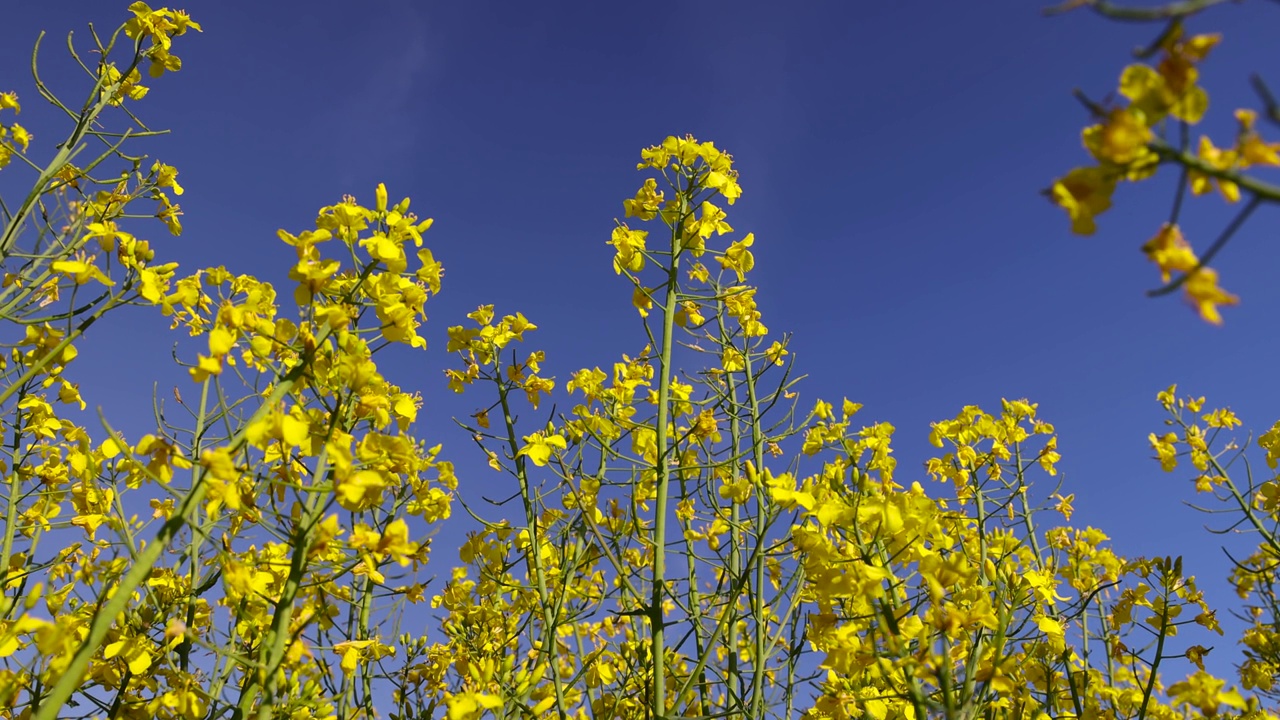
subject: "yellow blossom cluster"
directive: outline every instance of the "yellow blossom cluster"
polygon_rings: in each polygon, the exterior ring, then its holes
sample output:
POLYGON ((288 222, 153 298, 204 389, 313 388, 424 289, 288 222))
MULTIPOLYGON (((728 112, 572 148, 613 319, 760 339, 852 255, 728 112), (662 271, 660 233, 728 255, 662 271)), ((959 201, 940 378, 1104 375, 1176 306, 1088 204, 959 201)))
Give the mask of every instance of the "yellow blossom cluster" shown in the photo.
MULTIPOLYGON (((181 233, 177 168, 128 156, 116 177, 109 172, 122 140, 81 168, 70 163, 73 148, 114 135, 101 128, 104 110, 145 97, 137 67, 148 60, 152 78, 182 68, 172 48, 176 37, 201 27, 182 12, 138 3, 103 55, 89 102, 61 107, 75 119, 75 132, 36 177, 32 199, 8 207, 1 244, 0 323, 5 334, 0 366, 0 419, 6 435, 0 567, 0 717, 54 718, 86 703, 110 717, 200 718, 232 711, 239 716, 276 712, 295 718, 349 717, 374 707, 372 685, 401 649, 382 635, 380 620, 428 598, 413 573, 426 562, 430 547, 421 529, 449 518, 457 482, 452 464, 410 433, 422 401, 384 378, 374 357, 392 344, 422 349, 423 304, 440 289, 442 268, 422 243, 431 222, 411 214, 408 199, 391 206, 381 184, 368 208, 349 198, 320 210, 313 230, 278 235, 295 250, 293 307, 282 307, 273 285, 219 266, 182 274, 139 235, 138 217, 154 216, 174 235, 181 233), (98 434, 58 411, 57 404, 86 408, 72 365, 96 320, 126 305, 150 306, 184 337, 178 345, 196 389, 174 388, 171 404, 156 400, 156 429, 132 440, 106 423, 98 434), (157 201, 156 212, 139 211, 139 202, 157 201), (325 242, 343 247, 328 257, 325 242)), ((0 127, 3 164, 27 150, 33 136, 14 122, 0 127)), ((20 111, 16 94, 2 94, 0 111, 20 111)))
MULTIPOLYGON (((642 183, 625 208, 610 237, 613 272, 626 278, 643 325, 637 353, 565 374, 563 406, 544 350, 516 350, 537 327, 520 312, 500 316, 484 304, 449 329, 445 350, 457 359, 442 385, 481 401, 464 425, 497 477, 465 509, 475 523, 434 585, 418 579, 431 554, 430 533, 452 516, 460 477, 442 449, 416 436, 423 399, 383 376, 382 353, 426 351, 424 305, 440 291, 444 268, 423 241, 432 224, 377 185, 368 204, 349 196, 322 208, 305 230, 276 233, 293 252, 286 291, 222 265, 182 272, 139 236, 145 215, 180 233, 177 169, 109 151, 78 168, 62 153, 37 173, 32 203, 14 203, 0 243, 0 422, 6 439, 0 469, 0 719, 107 718, 407 718, 572 720, 788 716, 816 720, 962 718, 1277 718, 1263 703, 1276 698, 1280 478, 1235 483, 1228 471, 1238 417, 1170 389, 1160 393, 1170 428, 1149 438, 1162 468, 1195 467, 1195 488, 1229 503, 1261 540, 1230 576, 1249 616, 1238 688, 1206 671, 1200 634, 1224 632, 1181 557, 1122 558, 1100 528, 1071 526, 1076 496, 1062 480, 1057 432, 1030 400, 1003 400, 996 412, 972 404, 929 428, 936 454, 920 468, 899 467, 894 424, 864 420, 859 402, 818 400, 804 413, 787 340, 766 328, 750 276, 768 248, 734 232, 726 212, 743 194, 732 157, 711 143, 671 136, 641 152, 642 183), (86 408, 73 364, 99 317, 131 304, 174 332, 187 381, 155 404, 154 428, 134 439, 106 421, 92 431, 72 416, 86 408), (1167 683, 1177 657, 1196 668, 1167 683), (434 612, 429 629, 412 606, 434 612)), ((1206 104, 1194 70, 1212 42, 1170 35, 1159 67, 1128 76, 1129 103, 1084 135, 1101 173, 1137 180, 1161 158, 1150 132, 1162 115, 1191 122, 1206 104)), ((75 111, 77 142, 115 137, 100 128, 102 111, 146 96, 138 66, 148 60, 152 77, 181 69, 173 39, 200 27, 183 12, 137 3, 104 56, 88 100, 75 111)), ((1171 223, 1148 250, 1163 272, 1195 273, 1197 260, 1171 223)), ((26 153, 32 136, 14 124, 0 125, 4 159, 26 153)), ((1272 472, 1280 463, 1280 424, 1258 438, 1272 472)), ((0 112, 20 110, 13 94, 0 94, 0 112)))
MULTIPOLYGON (((1257 112, 1243 108, 1234 113, 1240 128, 1231 147, 1219 148, 1207 135, 1201 135, 1194 151, 1188 146, 1188 128, 1202 121, 1209 107, 1208 93, 1200 84, 1200 66, 1222 38, 1215 34, 1185 36, 1181 17, 1176 16, 1147 55, 1160 54, 1155 66, 1139 62, 1123 69, 1117 91, 1127 104, 1105 107, 1085 101, 1098 122, 1083 130, 1083 144, 1097 164, 1075 168, 1054 183, 1046 194, 1069 214, 1074 232, 1088 236, 1096 232, 1096 217, 1111 208, 1114 193, 1121 182, 1138 182, 1153 176, 1160 164, 1182 165, 1181 184, 1198 196, 1217 188, 1229 203, 1240 202, 1244 173, 1257 166, 1280 167, 1280 143, 1264 142, 1256 128, 1257 112), (1181 126, 1180 141, 1167 140, 1170 127, 1181 126)), ((1141 249, 1157 267, 1168 291, 1181 286, 1187 299, 1205 321, 1221 324, 1220 306, 1238 304, 1238 297, 1219 287, 1217 271, 1205 263, 1229 239, 1236 226, 1230 226, 1203 259, 1187 242, 1177 221, 1182 207, 1183 188, 1179 188, 1172 217, 1141 249)), ((1246 219, 1252 205, 1240 217, 1246 219)))

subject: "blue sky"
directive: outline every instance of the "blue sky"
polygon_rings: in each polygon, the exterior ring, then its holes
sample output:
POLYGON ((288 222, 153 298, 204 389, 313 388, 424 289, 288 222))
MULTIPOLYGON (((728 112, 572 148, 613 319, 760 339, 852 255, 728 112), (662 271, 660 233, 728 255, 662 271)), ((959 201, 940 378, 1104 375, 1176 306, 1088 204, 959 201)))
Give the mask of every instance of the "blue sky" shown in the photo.
MULTIPOLYGON (((1259 433, 1280 417, 1275 312, 1280 305, 1274 208, 1262 208, 1219 259, 1223 285, 1245 298, 1220 328, 1205 325, 1177 299, 1147 300, 1157 275, 1138 250, 1166 215, 1174 174, 1123 189, 1093 238, 1072 237, 1065 215, 1038 194, 1054 177, 1087 160, 1078 138, 1086 115, 1070 93, 1077 86, 1098 99, 1113 88, 1130 49, 1153 38, 1157 27, 1113 24, 1083 12, 1046 20, 1033 0, 956 3, 670 3, 316 2, 192 3, 186 7, 206 32, 178 39, 184 71, 161 80, 138 110, 151 125, 175 131, 150 145, 150 154, 181 169, 185 234, 153 237, 159 253, 192 268, 215 264, 281 281, 293 257, 274 232, 308 228, 316 209, 350 193, 369 202, 378 181, 437 221, 426 240, 447 268, 443 293, 429 304, 431 353, 397 356, 387 374, 426 397, 422 435, 443 441, 462 469, 464 494, 485 493, 495 480, 447 417, 470 414, 482 401, 449 395, 442 381, 444 330, 482 302, 525 314, 542 327, 531 342, 548 351, 547 371, 564 381, 577 368, 605 364, 642 346, 627 284, 613 275, 606 239, 642 176, 634 171, 639 149, 674 133, 712 140, 735 155, 745 193, 728 218, 739 232, 755 232, 760 305, 772 330, 791 333, 807 396, 864 402, 863 418, 895 423, 901 479, 924 479, 928 426, 972 403, 996 409, 1001 397, 1029 397, 1059 429, 1067 491, 1077 495, 1077 524, 1105 528, 1122 554, 1182 554, 1226 615, 1225 561, 1199 515, 1180 504, 1193 496, 1188 478, 1160 473, 1145 439, 1164 419, 1154 394, 1171 383, 1232 407, 1259 433)), ((145 427, 152 387, 190 383, 166 365, 173 340, 157 317, 139 312, 121 316, 87 344, 75 369, 89 400, 123 426, 145 427)), ((22 118, 47 150, 56 136, 26 74, 30 44, 46 28, 45 73, 70 98, 82 98, 85 82, 73 74, 61 38, 91 20, 106 29, 122 21, 127 2, 18 3, 0 28, 0 89, 17 89, 26 104, 22 118)), ((1251 3, 1213 11, 1191 26, 1226 34, 1203 71, 1214 102, 1206 128, 1221 139, 1231 132, 1230 108, 1248 102, 1247 73, 1276 67, 1275 4, 1251 3)), ((1183 225, 1189 239, 1203 249, 1230 215, 1219 197, 1193 201, 1183 225)))

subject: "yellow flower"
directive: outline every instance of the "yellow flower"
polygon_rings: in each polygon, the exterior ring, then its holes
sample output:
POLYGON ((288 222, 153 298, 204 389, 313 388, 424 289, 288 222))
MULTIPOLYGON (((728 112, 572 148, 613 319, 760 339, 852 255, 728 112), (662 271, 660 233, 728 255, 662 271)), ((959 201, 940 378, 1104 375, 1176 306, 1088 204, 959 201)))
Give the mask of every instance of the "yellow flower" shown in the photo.
POLYGON ((1280 483, 1273 480, 1264 483, 1260 485, 1257 492, 1254 497, 1254 504, 1269 513, 1274 513, 1280 506, 1280 483))
POLYGON ((732 232, 733 228, 725 221, 726 215, 724 211, 709 202, 703 201, 700 208, 700 215, 696 219, 692 217, 686 222, 685 230, 690 236, 694 235, 704 240, 715 234, 723 234, 727 232, 732 232))
POLYGON ((754 269, 754 257, 749 249, 754 243, 754 233, 748 233, 743 239, 732 244, 724 253, 715 259, 725 268, 733 270, 736 274, 739 282, 744 281, 746 273, 754 269))
POLYGON ((28 151, 29 144, 34 136, 22 126, 17 123, 13 123, 9 128, 14 144, 21 147, 24 152, 28 151))
POLYGON ((441 264, 435 260, 432 252, 425 248, 418 251, 417 256, 421 265, 415 276, 420 282, 424 283, 433 294, 439 294, 441 279, 444 271, 441 264))
POLYGON ((230 352, 236 340, 235 334, 231 331, 223 327, 215 327, 209 332, 208 342, 210 353, 215 356, 223 356, 230 352))
POLYGON ((103 658, 109 660, 116 657, 123 659, 132 673, 138 675, 145 673, 152 663, 150 640, 144 636, 135 635, 106 645, 103 650, 103 658))
POLYGON ((718 428, 718 420, 713 410, 709 409, 704 409, 697 416, 690 430, 693 436, 699 439, 706 440, 716 443, 721 440, 721 435, 718 428))
POLYGON ((1075 498, 1074 493, 1063 496, 1059 493, 1055 493, 1050 497, 1059 500, 1055 506, 1054 509, 1062 514, 1067 522, 1070 522, 1071 517, 1074 512, 1073 502, 1075 498))
POLYGON ((1280 421, 1277 421, 1268 431, 1260 436, 1257 442, 1259 447, 1267 451, 1265 461, 1270 469, 1275 470, 1280 464, 1280 421))
MULTIPOLYGON (((1233 181, 1214 178, 1192 169, 1188 174, 1193 194, 1200 195, 1210 192, 1215 184, 1228 202, 1235 203, 1241 198, 1238 186, 1233 181)), ((1236 151, 1217 148, 1207 136, 1201 136, 1198 151, 1199 158, 1207 164, 1220 170, 1228 171, 1235 170, 1238 166, 1239 157, 1236 151)))
POLYGON ((745 286, 735 286, 727 290, 723 301, 726 313, 739 321, 747 337, 764 337, 767 333, 767 327, 762 324, 760 312, 755 301, 756 288, 745 286))
POLYGON ((85 409, 87 404, 82 398, 79 391, 79 384, 72 383, 60 378, 60 388, 58 394, 59 401, 68 404, 78 404, 81 410, 85 409))
POLYGON ((173 204, 164 193, 158 192, 156 194, 157 198, 160 203, 160 207, 155 216, 162 220, 166 225, 170 233, 175 236, 181 235, 182 231, 182 226, 179 217, 183 214, 179 205, 173 204))
POLYGON ((1141 247, 1143 251, 1160 269, 1163 282, 1168 282, 1172 271, 1184 273, 1189 272, 1197 266, 1199 260, 1176 224, 1165 223, 1154 237, 1141 247))
POLYGON ((108 278, 93 262, 93 258, 87 258, 79 254, 75 260, 61 260, 53 262, 50 267, 53 272, 62 273, 73 279, 76 285, 83 285, 91 280, 95 280, 108 287, 114 286, 115 282, 108 278))
POLYGON ((1225 408, 1218 408, 1202 416, 1207 426, 1211 428, 1219 428, 1230 429, 1234 427, 1242 425, 1242 421, 1229 409, 1225 408))
POLYGON ((519 450, 518 455, 526 456, 537 466, 541 467, 546 466, 555 451, 564 451, 567 446, 565 438, 558 434, 547 434, 539 432, 522 438, 526 445, 519 450))
POLYGON ((1196 64, 1205 60, 1210 50, 1218 44, 1221 39, 1221 35, 1197 35, 1183 41, 1179 28, 1164 39, 1162 47, 1164 54, 1158 67, 1158 71, 1168 87, 1170 94, 1179 99, 1184 98, 1198 89, 1195 84, 1199 76, 1196 64))
POLYGON ((633 199, 624 200, 624 209, 625 217, 635 216, 644 221, 652 220, 657 214, 665 195, 657 190, 656 179, 648 178, 633 199))
POLYGON ((690 268, 688 272, 688 276, 691 281, 706 283, 709 281, 709 270, 701 263, 694 263, 690 268))
POLYGON ((1156 158, 1148 146, 1153 136, 1141 111, 1132 109, 1116 108, 1111 111, 1103 124, 1095 125, 1085 129, 1082 134, 1084 145, 1097 160, 1125 167, 1135 164, 1153 162, 1156 158))
POLYGON ((1092 235, 1096 230, 1095 217, 1110 208, 1112 195, 1116 185, 1116 174, 1101 167, 1082 167, 1071 170, 1066 177, 1056 181, 1049 192, 1051 199, 1066 211, 1071 219, 1073 232, 1083 235, 1092 235))
POLYGON ((394 561, 401 566, 407 566, 411 561, 411 556, 418 552, 419 548, 418 543, 409 540, 409 529, 406 522, 402 518, 398 518, 389 524, 379 540, 378 551, 387 554, 394 561))
POLYGON ((766 359, 778 367, 784 364, 783 358, 790 353, 780 341, 774 341, 771 345, 765 352, 766 359))
POLYGON ((728 347, 724 349, 721 358, 721 369, 726 372, 740 372, 744 370, 746 359, 740 351, 732 347, 728 347))
POLYGON ((663 146, 653 146, 653 147, 642 149, 641 154, 642 162, 637 165, 637 170, 641 170, 649 168, 661 170, 665 168, 671 156, 663 146))
POLYGON ((487 710, 494 710, 503 706, 500 697, 484 693, 470 692, 464 692, 459 694, 450 696, 446 700, 448 720, 473 720, 480 717, 487 710))
POLYGON ((145 36, 151 40, 151 45, 143 54, 151 60, 150 73, 151 77, 159 77, 166 71, 178 71, 181 67, 181 61, 170 53, 172 41, 170 37, 182 35, 189 29, 202 31, 201 26, 190 19, 186 12, 170 10, 166 8, 153 10, 145 3, 140 0, 131 4, 128 9, 135 15, 125 25, 125 33, 130 39, 139 40, 145 36))
POLYGON ((705 317, 701 313, 701 309, 699 305, 696 301, 689 300, 680 302, 680 306, 675 315, 674 320, 677 325, 681 327, 696 327, 701 325, 705 321, 705 317))
POLYGON ((1196 309, 1204 320, 1216 325, 1223 323, 1217 305, 1236 305, 1239 301, 1238 297, 1221 289, 1217 283, 1218 277, 1216 271, 1210 268, 1202 268, 1193 274, 1184 285, 1187 298, 1196 309))
POLYGON ((633 288, 632 303, 642 317, 647 317, 650 311, 653 307, 653 298, 645 288, 638 284, 633 288))
POLYGON ((1040 602, 1044 602, 1051 607, 1055 606, 1056 602, 1069 600, 1069 598, 1059 595, 1057 591, 1057 580, 1051 570, 1033 570, 1028 570, 1021 575, 1022 579, 1040 602))
POLYGON ((1145 118, 1151 122, 1156 122, 1166 114, 1171 98, 1165 79, 1151 67, 1143 64, 1135 64, 1126 67, 1121 74, 1118 90, 1121 95, 1130 101, 1130 108, 1142 112, 1145 118))
POLYGON ((335 488, 339 505, 346 509, 354 512, 367 509, 376 505, 381 501, 383 489, 388 485, 381 472, 374 470, 363 470, 352 474, 339 482, 335 488))
POLYGON ((704 181, 705 186, 719 191, 729 205, 733 205, 741 195, 742 190, 737 181, 737 171, 724 172, 713 169, 709 171, 704 181))
POLYGON ((140 84, 141 76, 136 67, 126 75, 122 75, 112 62, 102 66, 100 71, 103 79, 103 94, 106 95, 109 89, 115 88, 115 92, 109 96, 108 102, 113 106, 121 105, 125 97, 134 100, 140 100, 148 94, 149 88, 140 84))
POLYGON ((492 320, 494 316, 494 306, 491 304, 479 306, 475 311, 467 314, 467 317, 482 326, 488 325, 492 320))
POLYGON ((1254 128, 1257 116, 1256 111, 1241 109, 1236 111, 1236 117, 1240 125, 1239 137, 1237 141, 1237 153, 1244 166, 1260 165, 1267 166, 1280 166, 1280 143, 1264 143, 1254 128))
POLYGON ((719 496, 723 499, 728 500, 735 504, 745 504, 751 497, 753 488, 750 481, 743 476, 733 480, 725 479, 718 491, 719 496))
POLYGON ((197 364, 188 371, 194 382, 201 383, 211 376, 216 376, 221 374, 223 367, 222 360, 219 358, 200 355, 199 354, 197 364))
POLYGON ((1215 35, 1199 35, 1183 41, 1179 30, 1167 36, 1162 46, 1164 53, 1156 69, 1142 64, 1131 65, 1125 68, 1119 84, 1119 93, 1131 101, 1130 108, 1144 114, 1148 125, 1155 124, 1170 114, 1191 124, 1199 123, 1208 109, 1208 94, 1198 85, 1199 71, 1196 64, 1204 60, 1211 48, 1219 41, 1220 37, 1215 35))
POLYGON ((202 455, 199 463, 208 470, 204 480, 208 486, 206 497, 206 513, 213 518, 223 505, 232 510, 240 510, 244 506, 238 484, 241 473, 229 449, 223 447, 212 450, 206 450, 202 455))
POLYGON ((546 378, 542 378, 535 375, 531 375, 522 382, 522 388, 526 393, 527 398, 534 409, 538 408, 540 400, 540 394, 545 394, 549 395, 554 388, 555 384, 554 380, 546 378))
POLYGON ((1178 438, 1175 433, 1171 432, 1159 437, 1154 433, 1149 434, 1149 441, 1153 449, 1157 452, 1157 457, 1164 472, 1170 472, 1176 468, 1178 451, 1175 444, 1178 438))
POLYGON ((640 272, 644 268, 646 260, 645 256, 647 231, 639 230, 632 230, 625 225, 620 225, 613 230, 611 238, 608 243, 616 248, 616 252, 613 262, 613 267, 616 274, 621 274, 624 269, 633 273, 640 272))
POLYGON ((1040 616, 1035 619, 1039 629, 1047 636, 1051 650, 1055 655, 1062 652, 1065 648, 1065 631, 1060 621, 1056 619, 1046 616, 1040 616))
POLYGON ((1209 717, 1216 716, 1222 704, 1240 711, 1246 707, 1246 702, 1236 689, 1224 690, 1225 681, 1211 675, 1202 670, 1198 670, 1185 680, 1169 686, 1168 691, 1174 708, 1190 705, 1209 717))
POLYGON ((185 189, 175 180, 179 170, 171 166, 163 164, 157 161, 153 165, 151 171, 156 175, 155 184, 158 187, 167 187, 172 188, 175 195, 182 195, 185 189))

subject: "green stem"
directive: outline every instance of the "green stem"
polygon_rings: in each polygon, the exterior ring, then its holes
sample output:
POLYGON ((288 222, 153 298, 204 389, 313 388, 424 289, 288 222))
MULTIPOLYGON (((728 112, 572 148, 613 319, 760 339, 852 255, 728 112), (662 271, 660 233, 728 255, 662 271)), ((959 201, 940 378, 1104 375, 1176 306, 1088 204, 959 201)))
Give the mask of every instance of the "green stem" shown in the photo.
POLYGON ((1179 0, 1157 7, 1127 7, 1103 0, 1066 0, 1063 4, 1044 9, 1044 15, 1055 15, 1081 7, 1088 7, 1102 16, 1115 20, 1130 22, 1149 22, 1164 21, 1191 15, 1213 6, 1229 2, 1238 2, 1238 0, 1179 0))
MULTIPOLYGON (((360 610, 358 630, 358 640, 368 640, 370 636, 370 628, 373 594, 377 585, 371 577, 366 577, 365 588, 360 600, 360 610)), ((376 717, 373 706, 372 683, 373 679, 370 664, 361 664, 359 669, 362 682, 361 690, 363 695, 360 700, 361 708, 367 717, 371 718, 376 717)))
MULTIPOLYGON (((756 552, 753 563, 755 591, 751 593, 752 612, 755 621, 754 634, 754 655, 752 693, 750 717, 757 718, 764 716, 764 688, 767 623, 764 602, 765 572, 765 556, 756 552)), ((750 421, 751 441, 753 460, 760 474, 764 473, 764 443, 759 416, 759 406, 749 349, 744 338, 743 358, 750 421)), ((766 542, 766 519, 763 510, 763 483, 761 487, 753 488, 757 498, 754 528, 756 547, 763 547, 766 542)))
MULTIPOLYGON (((696 560, 695 555, 691 549, 686 553, 687 565, 687 593, 691 627, 694 638, 696 654, 700 657, 711 651, 706 642, 701 605, 702 599, 698 590, 696 560)), ((709 684, 705 671, 698 678, 698 702, 697 715, 703 715, 708 712, 709 692, 709 684)), ((689 499, 690 495, 682 475, 681 484, 682 501, 689 499)), ((690 523, 687 521, 681 524, 686 532, 690 529, 690 523)))
MULTIPOLYGON (((1163 584, 1163 600, 1161 610, 1160 624, 1155 653, 1155 657, 1150 665, 1150 674, 1144 691, 1143 700, 1138 716, 1138 720, 1142 720, 1147 716, 1147 711, 1157 678, 1157 670, 1162 658, 1165 641, 1167 637, 1169 625, 1169 587, 1167 577, 1163 584)), ((1164 572, 1169 572, 1166 567, 1164 572)))
MULTIPOLYGON (((197 597, 195 590, 201 583, 199 555, 205 538, 204 532, 193 532, 188 548, 189 574, 188 584, 191 592, 187 599, 186 622, 188 629, 194 625, 196 613, 197 597)), ((208 411, 207 407, 211 378, 206 378, 202 384, 199 410, 196 419, 196 426, 193 436, 192 452, 193 460, 193 487, 197 481, 195 468, 201 467, 198 462, 201 455, 201 445, 208 411)), ((180 668, 184 671, 188 670, 192 645, 191 639, 184 639, 178 648, 180 668)))
POLYGON ((665 302, 663 309, 662 342, 659 365, 659 378, 656 438, 657 451, 656 464, 657 486, 656 490, 652 574, 653 587, 649 610, 652 636, 651 657, 653 668, 653 684, 650 710, 653 720, 660 720, 666 716, 665 623, 663 613, 665 596, 666 552, 666 533, 670 479, 668 426, 670 415, 670 394, 675 316, 678 298, 678 275, 683 219, 688 209, 688 198, 693 192, 693 179, 687 192, 680 195, 677 219, 672 228, 665 302))
MULTIPOLYGON (((266 655, 254 670, 256 674, 249 675, 243 688, 233 718, 237 720, 247 716, 260 695, 264 698, 257 708, 257 720, 270 720, 278 684, 278 671, 288 648, 294 603, 304 579, 314 538, 313 531, 323 507, 326 493, 317 487, 312 488, 303 513, 291 538, 293 551, 290 561, 290 571, 276 603, 271 626, 261 646, 266 655)), ((327 449, 321 452, 317 460, 316 479, 323 478, 327 473, 327 449)))
POLYGON ((1267 183, 1249 175, 1233 170, 1223 169, 1209 163, 1197 156, 1180 150, 1163 142, 1153 142, 1149 146, 1162 160, 1174 162, 1201 174, 1222 181, 1231 182, 1263 199, 1273 202, 1280 202, 1280 186, 1267 183))
MULTIPOLYGON (((725 708, 742 707, 742 698, 735 697, 742 686, 738 655, 737 603, 736 596, 731 596, 723 605, 723 612, 731 616, 726 643, 728 666, 725 687, 725 708)), ((727 403, 730 408, 730 451, 734 459, 734 482, 740 481, 741 473, 739 458, 741 438, 743 434, 740 407, 738 400, 739 391, 736 377, 731 373, 725 373, 727 403)), ((730 544, 728 558, 728 575, 737 580, 743 573, 743 556, 747 549, 741 546, 738 529, 741 521, 741 508, 733 502, 730 509, 730 544)), ((732 339, 724 323, 725 305, 721 298, 717 303, 717 321, 719 329, 719 344, 726 348, 732 347, 732 339)))
POLYGON ((529 533, 530 545, 527 551, 527 559, 536 583, 543 624, 539 656, 546 659, 552 680, 556 700, 557 716, 562 720, 569 716, 562 677, 555 665, 558 622, 557 603, 553 603, 549 593, 544 569, 541 561, 542 541, 540 525, 528 476, 526 458, 518 453, 519 447, 514 419, 511 411, 507 386, 502 377, 501 360, 495 351, 494 362, 495 380, 497 385, 509 446, 515 459, 516 472, 529 533))
POLYGON ((21 442, 22 432, 15 424, 10 456, 11 462, 8 481, 8 503, 4 529, 3 548, 0 552, 0 590, 7 587, 9 571, 13 550, 14 539, 18 529, 17 522, 18 507, 21 494, 21 477, 17 470, 19 463, 18 450, 21 442))

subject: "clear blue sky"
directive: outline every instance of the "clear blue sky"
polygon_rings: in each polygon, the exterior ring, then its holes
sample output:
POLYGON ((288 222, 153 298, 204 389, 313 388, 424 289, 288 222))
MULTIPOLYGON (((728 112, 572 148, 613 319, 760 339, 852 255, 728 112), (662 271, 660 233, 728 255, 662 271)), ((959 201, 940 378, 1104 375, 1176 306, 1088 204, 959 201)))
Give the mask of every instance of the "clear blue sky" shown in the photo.
MULTIPOLYGON (((447 268, 443 293, 428 305, 430 354, 399 355, 387 374, 426 395, 424 437, 445 441, 470 497, 493 489, 494 476, 446 418, 471 413, 482 401, 449 395, 442 381, 444 330, 482 302, 525 314, 542 327, 531 342, 548 351, 547 371, 564 381, 573 369, 610 362, 641 347, 628 285, 610 271, 609 231, 642 178, 634 169, 640 147, 689 132, 735 154, 745 193, 728 218, 739 232, 755 232, 761 306, 770 329, 791 332, 807 395, 864 402, 863 418, 895 423, 901 480, 922 479, 929 423, 972 403, 997 409, 1000 397, 1030 397, 1059 429, 1067 492, 1077 493, 1077 524, 1103 527, 1124 555, 1181 553, 1220 606, 1230 601, 1218 541, 1199 529, 1206 518, 1181 506, 1193 490, 1187 477, 1161 474, 1145 439, 1163 420, 1154 393, 1173 382, 1235 408, 1249 426, 1264 431, 1280 414, 1276 321, 1280 300, 1275 210, 1265 207, 1220 257, 1223 285, 1245 297, 1220 328, 1206 326, 1177 299, 1145 299, 1157 276, 1138 250, 1166 215, 1173 172, 1143 187, 1123 187, 1095 238, 1072 237, 1064 214, 1038 194, 1054 177, 1087 160, 1078 138, 1086 115, 1070 94, 1076 86, 1099 98, 1113 87, 1130 49, 1153 38, 1157 27, 1112 24, 1084 12, 1046 20, 1035 0, 911 3, 518 3, 313 0, 302 2, 188 4, 206 32, 178 39, 184 71, 161 80, 138 110, 153 126, 175 129, 149 152, 182 170, 185 235, 153 237, 159 253, 192 269, 214 263, 282 282, 293 255, 274 230, 308 228, 318 207, 349 193, 369 202, 378 181, 437 221, 426 240, 447 268)), ((190 384, 166 365, 173 338, 156 317, 138 311, 97 332, 73 370, 87 397, 123 426, 145 427, 152 385, 190 384)), ((17 89, 25 102, 23 118, 47 152, 55 138, 25 70, 36 31, 47 28, 45 67, 55 87, 78 100, 86 84, 72 74, 61 37, 91 20, 108 29, 123 19, 126 2, 15 3, 0 27, 0 90, 17 89)), ((1207 128, 1229 138, 1231 104, 1248 100, 1247 72, 1280 68, 1272 36, 1280 6, 1258 2, 1218 9, 1191 27, 1226 34, 1203 71, 1214 102, 1207 128)), ((1189 239, 1203 249, 1229 216, 1220 198, 1192 202, 1184 226, 1189 239)), ((447 544, 436 547, 442 566, 454 560, 447 544)), ((1228 661, 1228 638, 1213 659, 1228 661)))

